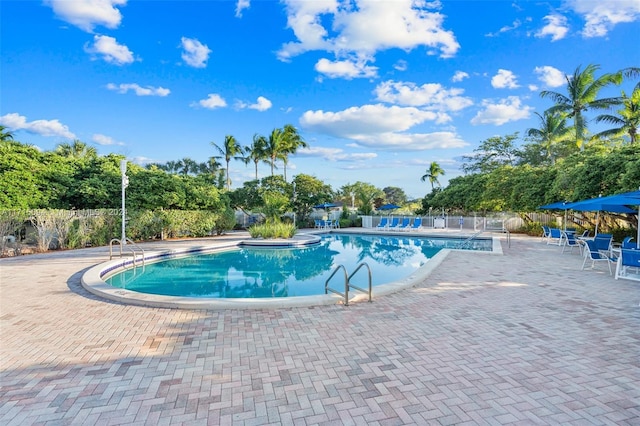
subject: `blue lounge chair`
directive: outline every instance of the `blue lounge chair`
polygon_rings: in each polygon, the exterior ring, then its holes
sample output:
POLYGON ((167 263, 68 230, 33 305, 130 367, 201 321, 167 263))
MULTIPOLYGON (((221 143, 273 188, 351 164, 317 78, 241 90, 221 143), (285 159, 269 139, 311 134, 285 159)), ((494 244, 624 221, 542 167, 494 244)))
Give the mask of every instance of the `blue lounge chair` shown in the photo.
POLYGON ((620 257, 618 258, 615 275, 615 280, 620 278, 640 281, 640 250, 636 249, 628 249, 622 248, 620 257))
POLYGON ((584 269, 587 261, 591 259, 592 265, 592 269, 594 268, 596 263, 606 262, 608 266, 610 274, 612 274, 611 263, 617 262, 617 259, 613 258, 606 254, 598 250, 596 244, 595 240, 585 240, 584 259, 582 269, 584 269))
POLYGON ((543 241, 548 238, 549 238, 550 234, 550 227, 542 225, 543 232, 541 237, 543 241))
POLYGON ((612 234, 599 234, 594 237, 593 241, 595 242, 595 246, 597 250, 601 252, 610 253, 611 251, 613 237, 612 234))
POLYGON ((547 244, 554 244, 561 245, 562 241, 562 233, 560 229, 556 228, 550 228, 549 236, 547 238, 547 244))
POLYGON ((637 248, 637 246, 636 244, 632 242, 634 238, 632 237, 625 237, 622 242, 621 244, 621 248, 626 249, 630 249, 637 248))
POLYGON ((422 218, 420 217, 416 217, 410 227, 411 230, 417 230, 422 228, 422 218))
POLYGON ((388 226, 387 229, 394 229, 398 226, 399 222, 399 218, 395 217, 393 218, 392 218, 391 222, 388 226))
POLYGON ((582 245, 578 239, 577 239, 573 233, 563 231, 562 234, 563 239, 562 240, 562 247, 563 245, 562 253, 565 253, 564 252, 567 247, 571 247, 570 253, 571 252, 572 252, 574 247, 578 247, 580 251, 581 254, 582 252, 582 245))
POLYGON ((380 222, 376 227, 376 229, 378 229, 382 230, 387 228, 388 224, 388 219, 387 217, 383 217, 380 222))
POLYGON ((409 228, 410 224, 410 218, 403 218, 402 222, 397 225, 394 229, 399 230, 405 230, 409 228))

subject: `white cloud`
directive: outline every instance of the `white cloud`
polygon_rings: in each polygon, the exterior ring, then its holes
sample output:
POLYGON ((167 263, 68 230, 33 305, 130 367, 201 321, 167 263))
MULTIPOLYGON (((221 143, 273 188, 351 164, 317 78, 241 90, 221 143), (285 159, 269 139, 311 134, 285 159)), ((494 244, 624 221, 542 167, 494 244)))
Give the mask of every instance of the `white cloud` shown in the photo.
POLYGON ((617 24, 634 22, 640 19, 640 1, 636 0, 567 0, 566 4, 578 14, 583 16, 586 22, 582 33, 585 38, 606 36, 611 29, 617 24))
POLYGON ((279 59, 286 61, 293 57, 309 51, 319 50, 334 52, 338 61, 351 54, 361 58, 371 57, 378 51, 397 48, 408 51, 421 46, 428 48, 428 54, 437 54, 441 57, 446 58, 454 56, 460 47, 453 33, 442 28, 445 16, 436 11, 441 7, 439 2, 429 2, 409 0, 382 1, 374 0, 357 0, 342 3, 334 0, 303 1, 295 0, 285 0, 287 16, 287 26, 292 29, 297 40, 284 44, 278 54, 279 59))
POLYGON ((121 146, 126 145, 122 142, 119 142, 108 136, 100 134, 94 134, 92 138, 92 141, 102 146, 108 146, 117 145, 121 146))
POLYGON ((440 132, 424 134, 416 133, 402 133, 411 128, 426 121, 436 121, 440 116, 436 113, 412 107, 384 106, 380 104, 349 108, 338 112, 306 111, 300 119, 301 126, 307 130, 340 138, 350 139, 356 142, 358 146, 365 146, 379 149, 411 151, 425 149, 458 147, 465 146, 465 142, 452 132, 440 132))
POLYGON ((539 90, 539 87, 537 85, 533 84, 530 84, 527 86, 530 91, 534 92, 539 90))
POLYGON ((363 146, 385 150, 400 151, 418 151, 432 149, 442 149, 461 148, 470 145, 454 133, 450 132, 416 133, 394 133, 389 132, 373 135, 362 135, 357 139, 359 144, 363 146))
POLYGON ((259 96, 257 99, 256 103, 252 104, 248 104, 238 100, 235 104, 236 108, 243 109, 247 108, 256 110, 261 111, 266 111, 272 107, 272 102, 265 97, 259 96))
POLYGON ((535 34, 536 37, 540 37, 551 36, 551 42, 560 40, 564 38, 568 32, 569 28, 567 25, 567 20, 564 16, 557 14, 553 14, 551 15, 546 15, 543 19, 548 23, 537 32, 535 34))
POLYGON ((348 108, 338 112, 308 111, 303 114, 300 120, 301 125, 310 130, 332 135, 338 137, 353 138, 358 135, 394 131, 403 131, 423 122, 437 119, 437 115, 433 112, 411 107, 386 106, 379 104, 348 108))
POLYGON ((498 73, 491 79, 491 83, 494 88, 507 88, 511 89, 518 88, 517 79, 515 75, 512 71, 501 69, 499 69, 498 73))
POLYGON ((502 125, 506 123, 523 119, 529 118, 534 108, 521 104, 520 98, 515 96, 511 96, 505 99, 501 99, 498 103, 493 103, 487 99, 482 102, 483 108, 471 121, 472 125, 487 124, 492 124, 498 126, 502 125))
POLYGON ((106 62, 115 64, 116 65, 125 65, 134 62, 134 57, 131 51, 124 45, 118 44, 115 38, 101 35, 94 35, 94 42, 93 46, 85 45, 85 51, 91 54, 101 56, 106 62))
POLYGON ((197 68, 202 68, 206 67, 208 58, 211 51, 208 47, 196 39, 186 38, 188 37, 181 37, 181 47, 183 51, 181 56, 187 65, 197 68))
POLYGON ((0 117, 0 124, 6 127, 11 131, 16 131, 23 130, 29 133, 47 137, 52 136, 56 136, 68 139, 76 139, 76 135, 69 131, 68 127, 60 123, 58 119, 50 120, 36 120, 28 123, 26 117, 15 113, 10 113, 0 117))
POLYGON ((398 60, 393 66, 393 68, 399 71, 405 71, 408 69, 408 65, 407 61, 403 60, 398 60))
POLYGON ((534 73, 538 75, 538 79, 543 82, 546 87, 553 88, 559 87, 567 83, 565 75, 563 72, 551 66, 543 66, 534 68, 534 73))
POLYGON ((201 100, 191 106, 198 106, 209 109, 213 109, 217 108, 226 107, 227 105, 226 101, 218 94, 208 94, 208 98, 201 100))
POLYGON ((387 81, 379 84, 374 91, 378 100, 389 103, 397 104, 405 106, 414 106, 443 112, 448 111, 458 111, 470 106, 474 103, 470 98, 462 96, 465 90, 456 88, 448 89, 439 84, 432 83, 419 86, 409 82, 401 82, 387 81))
POLYGON ((375 153, 346 153, 342 148, 338 148, 319 147, 315 146, 313 147, 301 148, 296 152, 296 156, 305 157, 313 157, 322 158, 331 161, 349 162, 370 160, 375 158, 379 155, 375 153))
POLYGON ((114 7, 126 5, 127 0, 76 0, 72 1, 66 0, 45 0, 45 4, 51 7, 56 15, 61 19, 87 32, 92 32, 95 27, 99 25, 111 29, 117 28, 121 22, 122 16, 119 10, 114 7))
POLYGON ((453 77, 452 78, 452 82, 459 82, 465 79, 465 78, 469 78, 469 74, 465 72, 461 71, 456 71, 453 77))
POLYGON ((487 36, 490 37, 494 37, 498 35, 499 34, 508 32, 516 29, 522 25, 521 21, 516 19, 512 24, 511 26, 505 26, 499 29, 498 33, 488 33, 487 36))
POLYGON ((128 84, 121 84, 117 85, 112 83, 110 83, 106 86, 108 90, 115 91, 122 94, 126 94, 128 91, 132 91, 138 96, 157 96, 164 97, 170 95, 170 90, 165 88, 148 86, 144 87, 134 83, 128 84))
POLYGON ((248 9, 250 6, 250 0, 237 0, 236 5, 236 9, 235 16, 239 18, 240 17, 242 17, 242 12, 244 9, 248 9))
POLYGON ((375 77, 377 74, 378 67, 367 66, 365 61, 344 60, 338 61, 331 61, 325 58, 321 58, 316 64, 315 67, 316 71, 330 78, 344 78, 348 79, 357 78, 366 78, 375 77))

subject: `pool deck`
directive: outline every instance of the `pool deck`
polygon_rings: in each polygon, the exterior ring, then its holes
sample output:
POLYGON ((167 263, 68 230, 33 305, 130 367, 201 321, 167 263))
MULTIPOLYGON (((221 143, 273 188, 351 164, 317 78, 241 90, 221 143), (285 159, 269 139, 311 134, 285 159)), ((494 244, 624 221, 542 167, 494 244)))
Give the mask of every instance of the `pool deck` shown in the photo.
MULTIPOLYGON (((503 255, 453 251, 415 286, 374 299, 374 303, 264 309, 186 310, 132 306, 101 299, 86 291, 79 282, 84 271, 108 258, 108 249, 103 247, 0 259, 0 425, 234 424, 367 425, 436 424, 599 425, 640 425, 640 283, 612 278, 604 264, 583 271, 578 252, 560 254, 560 247, 543 244, 540 238, 513 236, 509 247, 503 234, 494 234, 501 242, 503 255)), ((159 250, 204 243, 192 240, 144 243, 145 250, 159 250)), ((240 237, 234 234, 216 239, 227 241, 240 237)))

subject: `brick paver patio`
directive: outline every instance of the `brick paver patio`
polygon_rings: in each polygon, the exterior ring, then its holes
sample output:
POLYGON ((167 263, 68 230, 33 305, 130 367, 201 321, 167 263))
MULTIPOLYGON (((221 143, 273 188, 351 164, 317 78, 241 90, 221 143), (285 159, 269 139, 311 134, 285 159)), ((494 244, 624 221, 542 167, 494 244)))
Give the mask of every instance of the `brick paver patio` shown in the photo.
POLYGON ((80 287, 81 272, 106 258, 104 248, 0 259, 0 425, 236 424, 241 425, 288 424, 313 425, 491 424, 640 425, 640 282, 614 280, 602 264, 595 270, 579 270, 583 262, 578 254, 560 254, 559 248, 541 243, 539 238, 515 237, 508 248, 503 240, 503 255, 452 252, 421 285, 376 299, 373 303, 266 310, 189 311, 129 306, 98 299, 80 287))

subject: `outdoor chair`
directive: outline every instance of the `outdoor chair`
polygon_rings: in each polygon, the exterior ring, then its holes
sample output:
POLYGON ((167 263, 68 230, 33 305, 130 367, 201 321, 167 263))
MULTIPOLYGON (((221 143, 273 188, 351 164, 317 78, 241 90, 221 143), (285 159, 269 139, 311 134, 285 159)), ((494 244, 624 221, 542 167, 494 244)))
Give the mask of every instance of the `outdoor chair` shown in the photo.
POLYGON ((599 234, 594 237, 593 241, 595 242, 595 246, 598 251, 609 254, 611 253, 612 242, 613 238, 612 234, 599 234))
POLYGON ((633 237, 625 237, 622 242, 621 244, 621 248, 626 249, 630 249, 637 248, 637 245, 631 241, 635 240, 634 239, 633 237))
POLYGON ((394 216, 391 221, 387 228, 388 229, 394 229, 398 226, 399 222, 399 218, 395 217, 394 216))
POLYGON ((601 252, 597 249, 595 240, 585 240, 584 255, 584 259, 583 264, 581 269, 583 270, 588 260, 591 260, 592 263, 591 268, 593 269, 596 263, 606 262, 608 266, 610 275, 612 275, 611 263, 617 262, 617 259, 612 258, 608 255, 601 252))
POLYGON ((387 217, 383 217, 380 222, 376 227, 376 229, 386 229, 388 225, 388 219, 387 217))
POLYGON ((542 228, 543 232, 541 237, 543 241, 548 238, 549 238, 550 234, 550 227, 546 226, 543 225, 542 228))
POLYGON ((410 225, 410 218, 403 218, 402 222, 397 225, 394 229, 401 230, 407 230, 410 225))
POLYGON ((414 230, 421 229, 422 227, 422 218, 420 217, 416 217, 413 222, 409 229, 414 230))
POLYGON ((581 255, 582 253, 582 246, 581 242, 577 239, 573 233, 565 232, 563 230, 562 235, 563 237, 562 242, 563 240, 562 247, 562 253, 564 253, 565 249, 570 246, 570 250, 571 254, 575 246, 579 248, 581 255))
POLYGON ((550 228, 549 236, 547 238, 547 244, 554 244, 561 245, 562 241, 562 232, 560 229, 556 228, 550 228))
POLYGON ((628 249, 622 248, 620 257, 618 258, 616 266, 615 279, 619 279, 620 278, 640 281, 640 250, 636 249, 628 249))

